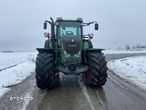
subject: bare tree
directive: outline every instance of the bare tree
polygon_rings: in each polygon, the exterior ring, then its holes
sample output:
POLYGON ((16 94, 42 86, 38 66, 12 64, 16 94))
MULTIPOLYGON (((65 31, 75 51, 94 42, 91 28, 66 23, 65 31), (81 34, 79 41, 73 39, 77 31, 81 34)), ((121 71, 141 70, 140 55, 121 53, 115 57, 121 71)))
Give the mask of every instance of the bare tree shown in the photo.
POLYGON ((127 43, 126 48, 127 51, 128 49, 129 51, 130 47, 127 43))

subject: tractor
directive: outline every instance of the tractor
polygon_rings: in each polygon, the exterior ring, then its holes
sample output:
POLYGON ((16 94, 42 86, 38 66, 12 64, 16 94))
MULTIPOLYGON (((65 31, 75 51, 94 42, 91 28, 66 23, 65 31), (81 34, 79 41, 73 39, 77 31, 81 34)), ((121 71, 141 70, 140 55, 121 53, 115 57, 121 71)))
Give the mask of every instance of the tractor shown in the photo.
POLYGON ((83 28, 92 24, 94 24, 95 31, 96 30, 98 30, 98 25, 96 21, 85 23, 84 23, 82 18, 78 18, 74 20, 64 20, 63 18, 59 17, 54 21, 50 16, 50 21, 45 19, 43 27, 46 31, 49 23, 51 28, 51 33, 46 35, 48 38, 45 42, 44 48, 37 48, 38 52, 36 60, 35 75, 37 87, 41 89, 52 88, 56 87, 60 82, 60 81, 59 77, 60 73, 64 73, 66 75, 81 75, 84 82, 88 85, 92 87, 100 87, 104 85, 106 81, 107 77, 107 63, 104 54, 102 53, 102 49, 93 48, 93 46, 91 40, 94 36, 91 34, 83 34, 83 28))

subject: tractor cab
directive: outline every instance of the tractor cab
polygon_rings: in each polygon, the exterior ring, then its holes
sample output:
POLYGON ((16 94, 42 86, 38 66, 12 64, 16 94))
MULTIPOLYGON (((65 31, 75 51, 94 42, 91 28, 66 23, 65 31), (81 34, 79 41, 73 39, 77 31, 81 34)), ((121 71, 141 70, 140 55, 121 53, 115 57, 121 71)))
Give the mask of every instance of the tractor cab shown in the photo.
POLYGON ((58 37, 71 36, 76 36, 81 37, 82 33, 82 31, 81 22, 75 21, 71 21, 65 20, 67 21, 63 20, 65 21, 58 21, 56 22, 57 26, 57 35, 58 37))

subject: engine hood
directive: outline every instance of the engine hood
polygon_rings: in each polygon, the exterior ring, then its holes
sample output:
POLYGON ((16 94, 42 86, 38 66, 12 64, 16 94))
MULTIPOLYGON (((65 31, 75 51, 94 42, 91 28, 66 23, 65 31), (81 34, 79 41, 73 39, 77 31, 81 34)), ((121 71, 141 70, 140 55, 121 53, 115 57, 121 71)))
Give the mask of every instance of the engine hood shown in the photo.
POLYGON ((64 50, 66 53, 72 55, 70 56, 74 56, 74 55, 79 53, 81 49, 82 40, 80 36, 66 36, 62 38, 62 46, 64 50))

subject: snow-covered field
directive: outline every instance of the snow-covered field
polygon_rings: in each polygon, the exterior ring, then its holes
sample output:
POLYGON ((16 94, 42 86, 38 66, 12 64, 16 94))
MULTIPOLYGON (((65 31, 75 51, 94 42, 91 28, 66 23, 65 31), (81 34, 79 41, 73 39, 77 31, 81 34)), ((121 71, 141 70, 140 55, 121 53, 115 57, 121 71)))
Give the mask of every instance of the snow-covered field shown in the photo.
POLYGON ((103 50, 102 52, 105 54, 124 54, 137 53, 146 53, 146 50, 142 50, 140 51, 136 50, 138 51, 134 50, 129 51, 131 50, 103 50))
POLYGON ((33 56, 37 54, 34 52, 29 52, 27 53, 21 52, 19 53, 0 53, 0 71, 8 68, 19 64, 27 61, 33 58, 35 57, 33 56))
POLYGON ((19 53, 0 53, 0 96, 4 95, 4 93, 8 91, 9 89, 10 91, 9 86, 15 85, 22 82, 25 79, 32 73, 30 72, 34 72, 34 68, 35 68, 34 62, 36 55, 36 53, 34 52, 29 52, 23 53, 25 52, 21 52, 19 53))
POLYGON ((126 58, 115 60, 108 62, 108 68, 111 70, 120 77, 123 78, 129 82, 134 84, 144 89, 146 89, 146 56, 141 56, 137 57, 132 57, 126 58))

